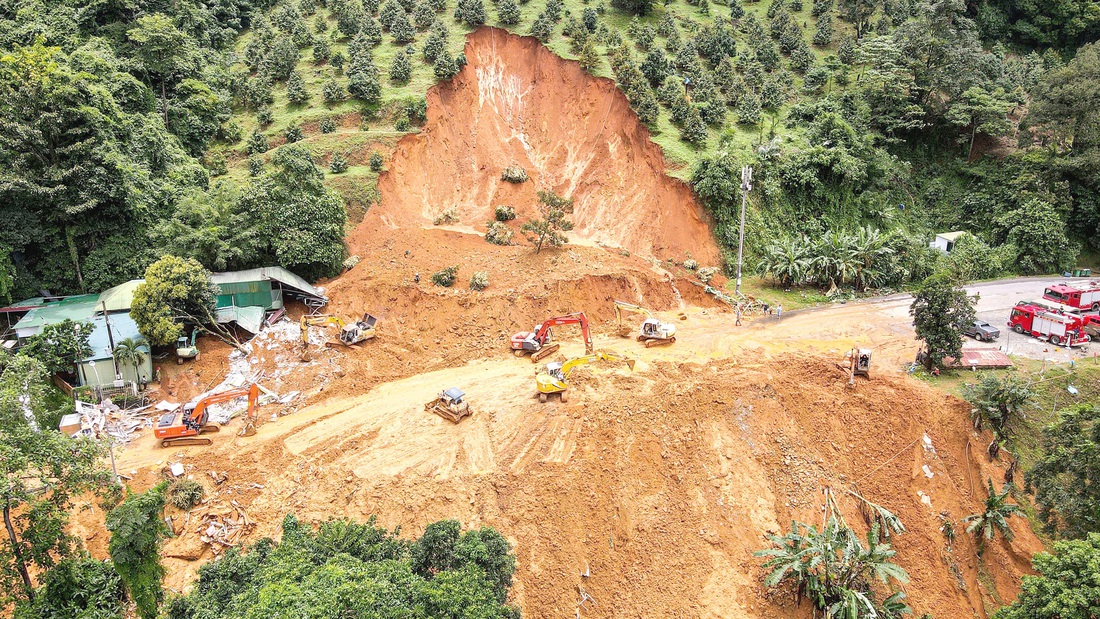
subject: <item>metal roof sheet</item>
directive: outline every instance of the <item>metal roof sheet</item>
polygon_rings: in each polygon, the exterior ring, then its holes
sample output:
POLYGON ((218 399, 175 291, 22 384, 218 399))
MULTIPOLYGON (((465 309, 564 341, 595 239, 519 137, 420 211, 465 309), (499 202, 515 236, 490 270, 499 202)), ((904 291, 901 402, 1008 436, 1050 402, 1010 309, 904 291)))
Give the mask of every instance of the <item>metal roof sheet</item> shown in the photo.
POLYGON ((288 287, 293 288, 303 294, 320 299, 325 299, 323 292, 295 274, 283 268, 277 267, 265 267, 232 272, 214 273, 211 278, 214 283, 220 285, 224 283, 240 283, 256 281, 277 281, 288 287))

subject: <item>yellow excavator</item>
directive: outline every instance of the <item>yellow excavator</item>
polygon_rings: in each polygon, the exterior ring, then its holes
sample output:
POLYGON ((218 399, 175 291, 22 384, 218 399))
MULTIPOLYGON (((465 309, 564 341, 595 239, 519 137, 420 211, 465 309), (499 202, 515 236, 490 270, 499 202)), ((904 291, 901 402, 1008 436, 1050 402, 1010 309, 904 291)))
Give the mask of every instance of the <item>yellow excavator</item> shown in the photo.
POLYGON ((616 354, 599 351, 596 353, 568 360, 564 363, 556 362, 548 363, 543 371, 536 376, 536 386, 540 403, 545 403, 551 394, 560 393, 562 403, 567 401, 568 377, 575 368, 597 360, 613 362, 624 361, 632 371, 635 364, 634 360, 616 354))
POLYGON ((676 325, 669 323, 664 323, 655 318, 652 312, 646 308, 616 300, 614 304, 616 316, 618 323, 618 332, 621 337, 627 337, 634 332, 633 328, 623 323, 623 312, 642 314, 646 316, 637 332, 636 339, 644 343, 646 347, 671 344, 675 342, 676 325))
POLYGON ((326 346, 340 345, 345 346, 353 346, 361 342, 375 337, 377 318, 366 312, 361 319, 348 325, 340 316, 324 315, 303 316, 300 322, 302 345, 307 347, 309 343, 309 336, 308 327, 313 326, 324 326, 335 325, 339 330, 339 340, 331 340, 325 343, 326 346))

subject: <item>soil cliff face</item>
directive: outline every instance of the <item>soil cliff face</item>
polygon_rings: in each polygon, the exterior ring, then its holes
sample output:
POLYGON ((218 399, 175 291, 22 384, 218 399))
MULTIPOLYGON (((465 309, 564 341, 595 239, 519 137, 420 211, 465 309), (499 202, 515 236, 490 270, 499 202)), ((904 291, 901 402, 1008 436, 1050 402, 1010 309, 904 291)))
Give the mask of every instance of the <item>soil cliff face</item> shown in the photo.
POLYGON ((717 264, 719 254, 704 213, 685 184, 666 175, 663 155, 613 82, 586 74, 577 63, 559 58, 533 38, 515 36, 499 29, 483 28, 468 36, 465 51, 468 63, 453 80, 429 90, 427 120, 421 133, 402 139, 386 173, 378 180, 382 201, 367 216, 390 228, 427 225, 440 213, 454 208, 463 224, 483 228, 497 205, 515 206, 520 221, 536 214, 537 190, 548 189, 575 199, 572 240, 602 244, 656 257, 681 260, 690 255, 703 264, 717 264), (523 166, 531 179, 516 185, 502 180, 501 172, 509 165, 523 166))

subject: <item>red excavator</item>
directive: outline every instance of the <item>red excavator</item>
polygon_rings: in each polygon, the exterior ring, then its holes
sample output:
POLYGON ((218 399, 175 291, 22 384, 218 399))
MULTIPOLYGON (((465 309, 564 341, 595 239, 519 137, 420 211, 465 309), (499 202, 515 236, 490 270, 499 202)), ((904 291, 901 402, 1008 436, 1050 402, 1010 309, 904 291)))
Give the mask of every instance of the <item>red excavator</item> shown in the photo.
POLYGON ((511 339, 511 348, 517 358, 530 353, 532 362, 536 363, 542 359, 554 353, 560 348, 559 344, 551 344, 552 332, 552 327, 569 324, 580 324, 585 343, 586 354, 593 354, 593 345, 588 323, 584 312, 569 314, 548 319, 532 332, 520 332, 513 335, 511 339))
POLYGON ((209 416, 207 410, 209 406, 242 397, 248 397, 247 423, 253 422, 259 396, 259 387, 253 383, 250 386, 225 391, 210 395, 193 404, 188 403, 173 412, 163 415, 156 424, 154 431, 155 436, 161 440, 161 446, 210 445, 213 440, 198 435, 220 431, 220 426, 208 422, 209 416))

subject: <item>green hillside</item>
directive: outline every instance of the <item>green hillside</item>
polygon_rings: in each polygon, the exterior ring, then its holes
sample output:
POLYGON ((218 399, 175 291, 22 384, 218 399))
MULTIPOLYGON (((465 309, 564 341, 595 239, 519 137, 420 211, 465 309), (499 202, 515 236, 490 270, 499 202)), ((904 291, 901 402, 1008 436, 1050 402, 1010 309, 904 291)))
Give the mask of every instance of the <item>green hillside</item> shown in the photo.
POLYGON ((65 3, 10 2, 2 12, 4 120, 0 124, 4 200, 0 206, 0 295, 15 298, 50 291, 96 290, 142 274, 145 266, 165 252, 192 256, 213 270, 276 262, 315 278, 340 269, 340 229, 355 224, 378 197, 374 181, 397 140, 422 122, 426 89, 459 70, 464 35, 483 23, 539 37, 556 53, 618 83, 667 155, 670 174, 689 181, 716 217, 718 241, 731 248, 741 165, 754 164, 757 184, 751 197, 749 255, 771 281, 857 288, 901 286, 946 265, 966 278, 1057 271, 1091 259, 1100 245, 1097 46, 1100 17, 1093 2, 1066 0, 1044 9, 1013 0, 794 0, 669 3, 564 1, 394 0, 140 2, 126 7, 70 1, 65 3), (959 229, 973 233, 955 261, 947 263, 925 250, 932 232, 959 229))

